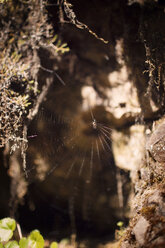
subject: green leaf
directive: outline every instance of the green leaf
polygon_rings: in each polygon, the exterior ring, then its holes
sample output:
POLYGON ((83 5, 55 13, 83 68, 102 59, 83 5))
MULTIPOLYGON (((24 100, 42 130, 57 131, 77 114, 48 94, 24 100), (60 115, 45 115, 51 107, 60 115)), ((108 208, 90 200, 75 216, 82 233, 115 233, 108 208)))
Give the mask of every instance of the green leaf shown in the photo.
POLYGON ((121 221, 119 221, 117 224, 117 226, 121 227, 125 224, 121 221))
POLYGON ((30 246, 32 248, 43 248, 44 246, 44 240, 42 236, 38 230, 35 230, 31 232, 28 238, 28 246, 30 246))
POLYGON ((1 242, 0 244, 0 248, 3 248, 3 244, 1 242))
POLYGON ((13 235, 13 231, 14 231, 16 227, 16 223, 14 219, 8 218, 3 218, 5 219, 1 219, 0 222, 0 240, 1 242, 8 241, 13 235))
POLYGON ((55 45, 58 47, 60 47, 62 42, 60 41, 62 40, 58 40, 57 44, 55 45))
POLYGON ((18 241, 10 241, 5 244, 5 248, 19 248, 19 246, 17 242, 18 241))
POLYGON ((69 244, 69 240, 67 239, 62 239, 60 242, 60 244, 65 244, 65 245, 69 244))
POLYGON ((1 219, 0 222, 0 227, 6 228, 11 230, 14 231, 16 227, 16 223, 14 219, 10 218, 3 218, 5 219, 1 219))
POLYGON ((51 43, 54 43, 57 39, 57 35, 56 35, 51 39, 51 43))
POLYGON ((27 82, 30 84, 34 84, 34 80, 31 80, 27 82))
POLYGON ((56 242, 52 242, 50 246, 50 248, 58 248, 58 243, 56 242))
POLYGON ((19 242, 19 244, 20 248, 27 248, 28 246, 29 241, 28 240, 27 238, 21 238, 19 242))
POLYGON ((7 229, 0 228, 0 239, 1 243, 3 241, 8 241, 12 238, 13 234, 13 232, 11 230, 7 229))

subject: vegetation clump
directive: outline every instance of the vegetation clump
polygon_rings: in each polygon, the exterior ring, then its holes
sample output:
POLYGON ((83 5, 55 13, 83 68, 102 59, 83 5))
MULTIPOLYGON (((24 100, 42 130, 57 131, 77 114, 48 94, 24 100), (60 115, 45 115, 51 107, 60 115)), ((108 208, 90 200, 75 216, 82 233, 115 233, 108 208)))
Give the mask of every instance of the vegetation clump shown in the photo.
MULTIPOLYGON (((10 141, 14 142, 14 146, 11 147, 13 152, 17 148, 22 146, 22 142, 27 143, 27 136, 25 130, 27 131, 27 127, 25 128, 37 113, 40 105, 46 94, 46 93, 52 82, 48 84, 42 87, 40 82, 38 80, 38 76, 41 70, 49 71, 41 65, 39 50, 42 48, 48 50, 52 57, 53 57, 58 61, 61 55, 69 50, 66 43, 63 44, 54 33, 53 27, 49 24, 45 1, 38 1, 31 0, 27 2, 25 1, 18 1, 13 0, 9 1, 0 1, 0 13, 1 17, 0 24, 1 31, 0 40, 0 97, 0 118, 1 122, 0 141, 0 147, 3 147, 10 141)), ((52 69, 51 74, 54 73, 52 69)))
POLYGON ((77 247, 77 243, 75 240, 75 236, 74 234, 70 241, 67 239, 63 239, 59 242, 54 241, 50 242, 47 240, 45 240, 39 230, 35 230, 31 231, 29 235, 25 236, 22 235, 22 232, 20 226, 14 219, 8 217, 0 220, 0 248, 42 248, 46 247, 55 248, 69 248, 73 247, 75 248, 77 247))
MULTIPOLYGON (((27 236, 29 237, 22 237, 22 234, 19 225, 17 224, 18 237, 14 239, 14 235, 16 232, 16 223, 14 219, 9 218, 5 218, 0 220, 0 247, 3 248, 26 248, 30 247, 37 248, 43 248, 44 246, 44 239, 38 230, 34 230, 27 236)), ((50 248, 57 248, 58 246, 59 245, 55 242, 53 242, 50 246, 50 248)))

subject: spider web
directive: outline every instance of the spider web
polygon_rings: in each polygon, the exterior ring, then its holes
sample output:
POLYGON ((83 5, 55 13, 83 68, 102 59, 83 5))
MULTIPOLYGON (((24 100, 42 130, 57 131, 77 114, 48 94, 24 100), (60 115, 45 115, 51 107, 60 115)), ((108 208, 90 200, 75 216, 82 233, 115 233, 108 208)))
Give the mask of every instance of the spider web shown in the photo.
MULTIPOLYGON (((51 92, 47 100, 39 112, 29 129, 29 144, 27 160, 27 169, 29 185, 35 185, 39 190, 41 195, 51 198, 51 205, 57 210, 58 200, 64 202, 67 198, 68 204, 66 211, 69 216, 71 228, 70 233, 76 233, 79 228, 80 219, 90 226, 91 219, 97 218, 97 204, 94 203, 93 198, 97 201, 103 201, 103 209, 106 209, 102 222, 108 222, 109 226, 111 221, 107 219, 106 213, 111 211, 108 205, 108 198, 115 189, 115 170, 113 165, 113 161, 111 149, 111 129, 106 118, 106 112, 103 106, 90 107, 83 109, 83 98, 70 100, 70 92, 77 93, 76 85, 61 87, 54 87, 55 97, 51 92), (68 97, 65 99, 66 94, 68 97)), ((59 209, 63 208, 60 205, 59 209)))

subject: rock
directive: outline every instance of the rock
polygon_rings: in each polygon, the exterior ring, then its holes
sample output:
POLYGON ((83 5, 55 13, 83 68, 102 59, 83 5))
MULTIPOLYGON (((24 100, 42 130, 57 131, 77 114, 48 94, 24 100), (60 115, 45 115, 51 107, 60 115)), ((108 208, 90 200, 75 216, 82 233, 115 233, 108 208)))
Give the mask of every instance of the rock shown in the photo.
POLYGON ((122 169, 127 169, 125 170, 133 171, 137 170, 141 163, 142 159, 144 155, 145 138, 144 133, 144 126, 142 125, 134 125, 127 129, 125 129, 125 132, 121 132, 114 130, 112 132, 112 139, 113 141, 112 146, 116 165, 122 169))
POLYGON ((146 241, 146 235, 150 226, 149 220, 148 222, 143 216, 140 216, 140 217, 133 229, 133 234, 134 232, 137 241, 140 245, 144 245, 146 241))
POLYGON ((146 144, 146 148, 150 153, 153 158, 157 161, 161 163, 161 162, 165 162, 165 123, 163 123, 159 125, 158 126, 154 132, 153 132, 151 136, 148 140, 146 144))

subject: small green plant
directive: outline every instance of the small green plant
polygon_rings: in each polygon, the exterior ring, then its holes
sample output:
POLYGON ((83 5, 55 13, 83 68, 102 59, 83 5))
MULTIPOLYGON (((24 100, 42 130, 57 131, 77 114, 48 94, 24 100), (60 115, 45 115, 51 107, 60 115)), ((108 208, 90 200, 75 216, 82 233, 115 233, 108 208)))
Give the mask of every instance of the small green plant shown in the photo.
MULTIPOLYGON (((16 240, 12 237, 14 237, 14 233, 16 230, 16 225, 17 227, 15 220, 11 218, 5 218, 0 220, 0 248, 43 248, 44 246, 44 239, 43 237, 38 230, 35 230, 30 233, 28 237, 22 237, 22 233, 20 236, 19 234, 19 239, 16 240)), ((53 242, 50 244, 50 248, 58 248, 58 244, 57 242, 53 242)))
POLYGON ((115 239, 118 240, 123 236, 125 232, 124 223, 122 221, 118 221, 120 222, 117 222, 117 225, 119 229, 118 228, 115 232, 115 239))

